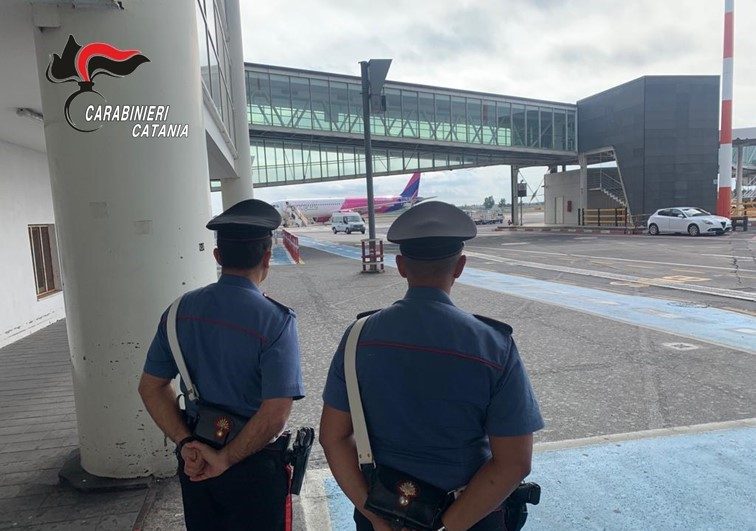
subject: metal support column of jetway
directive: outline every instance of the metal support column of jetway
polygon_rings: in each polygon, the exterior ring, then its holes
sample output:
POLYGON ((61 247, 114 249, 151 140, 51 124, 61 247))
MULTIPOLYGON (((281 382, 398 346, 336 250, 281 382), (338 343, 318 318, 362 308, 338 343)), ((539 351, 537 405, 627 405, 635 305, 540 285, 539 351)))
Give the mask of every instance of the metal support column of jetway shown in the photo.
POLYGON ((512 225, 520 225, 518 186, 518 181, 519 167, 514 165, 510 165, 511 193, 512 198, 511 203, 511 215, 512 225))
POLYGON ((588 195, 587 184, 588 177, 587 156, 585 153, 578 153, 579 175, 579 189, 580 187, 579 203, 578 208, 583 210, 587 208, 587 199, 588 195))
POLYGON ((229 38, 231 90, 233 102, 234 131, 230 132, 234 139, 237 155, 234 166, 238 179, 221 179, 221 189, 223 208, 226 209, 243 200, 253 198, 253 184, 251 170, 251 160, 248 125, 245 74, 243 55, 243 46, 239 0, 226 0, 225 4, 227 13, 226 19, 228 23, 229 38))
POLYGON ((738 144, 736 154, 737 152, 736 167, 736 195, 737 215, 741 215, 740 211, 743 207, 743 167, 744 147, 742 144, 738 144))
MULTIPOLYGON (((204 227, 210 216, 209 179, 194 4, 190 2, 128 2, 124 8, 75 8, 70 5, 34 7, 34 37, 57 234, 60 253, 80 450, 81 465, 86 472, 100 477, 119 478, 175 474, 176 464, 172 446, 154 425, 136 391, 147 352, 163 311, 180 293, 215 281, 216 270, 212 255, 213 234, 204 227), (61 55, 71 35, 83 47, 90 43, 107 43, 89 52, 108 50, 107 46, 141 54, 148 59, 124 77, 92 76, 97 94, 85 94, 94 105, 170 105, 165 122, 188 125, 186 138, 133 138, 134 122, 107 121, 95 132, 79 132, 66 122, 66 102, 81 86, 73 82, 52 83, 45 75, 53 54, 61 55)), ((75 65, 72 58, 68 76, 86 77, 87 63, 75 65)))

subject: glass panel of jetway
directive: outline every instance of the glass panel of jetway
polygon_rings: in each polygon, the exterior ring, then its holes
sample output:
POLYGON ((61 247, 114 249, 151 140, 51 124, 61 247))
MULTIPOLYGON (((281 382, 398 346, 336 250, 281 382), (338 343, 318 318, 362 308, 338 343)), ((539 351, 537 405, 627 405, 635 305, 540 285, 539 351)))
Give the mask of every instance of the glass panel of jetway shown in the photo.
MULTIPOLYGON (((372 116, 373 135, 377 137, 410 138, 479 145, 520 146, 560 151, 574 151, 575 127, 575 107, 525 103, 521 100, 492 95, 482 97, 470 92, 418 86, 410 88, 405 84, 387 82, 385 92, 387 107, 385 114, 372 116)), ((354 134, 362 134, 362 113, 361 90, 358 79, 347 76, 315 77, 311 74, 273 74, 248 68, 246 72, 249 123, 253 126, 275 127, 354 134)))
MULTIPOLYGON (((365 171, 364 151, 362 147, 323 142, 304 142, 260 139, 251 141, 251 147, 253 178, 255 185, 272 186, 309 182, 330 181, 363 175, 365 171)), ((437 151, 428 151, 413 149, 391 149, 373 148, 373 164, 374 174, 378 176, 410 173, 416 171, 430 171, 454 168, 469 168, 503 164, 506 162, 499 156, 493 155, 454 153, 447 150, 437 151)))

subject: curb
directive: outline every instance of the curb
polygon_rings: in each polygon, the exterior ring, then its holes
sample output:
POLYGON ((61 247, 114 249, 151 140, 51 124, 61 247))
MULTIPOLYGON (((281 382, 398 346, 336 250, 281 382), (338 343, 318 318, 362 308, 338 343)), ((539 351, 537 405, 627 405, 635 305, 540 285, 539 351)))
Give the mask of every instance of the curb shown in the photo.
POLYGON ((508 227, 497 227, 494 232, 512 231, 523 232, 551 232, 560 233, 583 234, 603 234, 626 235, 630 236, 637 235, 644 235, 646 231, 642 229, 624 228, 600 228, 564 227, 527 227, 512 226, 508 227))

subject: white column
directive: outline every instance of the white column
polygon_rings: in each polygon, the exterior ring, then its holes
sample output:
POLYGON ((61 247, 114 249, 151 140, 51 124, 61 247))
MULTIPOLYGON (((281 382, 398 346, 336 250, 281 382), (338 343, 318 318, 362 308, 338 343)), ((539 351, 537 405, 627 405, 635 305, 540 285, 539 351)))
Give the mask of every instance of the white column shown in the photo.
POLYGON ((588 197, 587 183, 588 177, 587 158, 585 154, 578 154, 578 162, 580 167, 579 174, 579 186, 580 190, 579 203, 579 208, 587 209, 588 197))
POLYGON ((233 100, 234 130, 231 135, 234 139, 238 155, 234 164, 238 179, 225 179, 221 181, 221 190, 224 210, 241 201, 253 198, 253 183, 252 179, 246 92, 241 23, 241 15, 239 5, 239 0, 225 0, 228 24, 231 78, 230 82, 233 100))
POLYGON ((737 215, 741 215, 741 211, 743 206, 743 170, 744 144, 738 144, 737 147, 736 181, 736 193, 737 215))
POLYGON ((519 205, 518 188, 518 179, 519 167, 512 165, 510 167, 511 193, 512 197, 511 208, 512 226, 520 225, 519 205))
MULTIPOLYGON (((194 2, 160 2, 132 0, 124 3, 125 9, 87 9, 57 8, 58 26, 34 30, 48 157, 61 258, 82 466, 90 474, 115 478, 174 474, 175 466, 171 445, 156 428, 144 408, 136 390, 146 354, 162 312, 180 293, 214 281, 216 273, 212 256, 213 236, 204 227, 211 213, 194 2), (188 138, 131 138, 135 122, 106 123, 96 132, 84 133, 72 129, 64 118, 64 101, 79 88, 76 83, 52 83, 44 76, 52 54, 61 54, 71 34, 81 45, 103 41, 123 50, 137 49, 150 60, 125 77, 96 76, 95 87, 110 105, 171 105, 165 123, 188 124, 188 138)), ((52 20, 49 13, 40 19, 52 20)))

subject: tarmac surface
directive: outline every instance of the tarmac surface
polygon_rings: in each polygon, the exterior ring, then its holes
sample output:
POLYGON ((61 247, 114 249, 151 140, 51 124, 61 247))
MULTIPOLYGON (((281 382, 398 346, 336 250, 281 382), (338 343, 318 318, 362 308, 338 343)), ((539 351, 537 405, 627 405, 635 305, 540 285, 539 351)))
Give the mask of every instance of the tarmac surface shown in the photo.
MULTIPOLYGON (((510 323, 548 425, 535 437, 540 448, 561 452, 550 458, 540 453, 531 477, 553 494, 532 513, 532 528, 571 529, 581 527, 556 500, 569 496, 578 504, 570 515, 585 510, 592 519, 585 527, 598 529, 649 528, 636 518, 636 498, 622 489, 603 506, 588 503, 599 478, 641 474, 630 463, 650 463, 645 473, 667 473, 660 463, 678 460, 703 466, 714 462, 712 489, 724 476, 749 493, 752 489, 754 427, 750 424, 715 433, 727 433, 726 455, 720 455, 722 437, 704 429, 684 441, 658 439, 646 430, 671 429, 756 418, 756 345, 756 259, 756 237, 747 232, 718 237, 581 235, 502 231, 487 225, 467 248, 469 273, 454 287, 452 298, 461 308, 510 323), (594 437, 643 433, 638 445, 608 441, 598 454, 573 449, 595 444, 594 437)), ((3 407, 0 419, 0 528, 123 528, 129 520, 142 529, 175 529, 183 519, 176 481, 160 481, 147 492, 104 495, 97 499, 71 492, 56 484, 57 470, 77 442, 64 326, 61 322, 0 351, 3 407), (50 386, 56 394, 45 396, 50 386)), ((362 275, 356 256, 362 235, 332 234, 326 226, 312 226, 292 231, 299 236, 303 263, 295 266, 280 253, 263 290, 297 311, 307 397, 295 404, 290 426, 317 425, 322 406, 321 393, 331 358, 344 330, 359 312, 384 307, 401 298, 407 286, 392 266, 380 275, 362 275)), ((296 507, 297 528, 319 529, 329 520, 334 530, 346 507, 338 492, 327 493, 330 478, 320 447, 314 447, 303 504, 296 507)), ((710 519, 685 520, 684 512, 706 489, 696 487, 684 503, 664 506, 680 528, 727 528, 721 523, 741 523, 736 527, 756 529, 753 498, 735 497, 730 505, 716 505, 710 519)), ((699 485, 694 465, 669 478, 673 485, 660 502, 676 499, 687 484, 699 485)), ((384 234, 390 219, 381 219, 377 231, 384 234)), ((386 253, 396 252, 395 246, 386 245, 386 253)))

